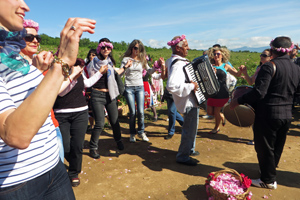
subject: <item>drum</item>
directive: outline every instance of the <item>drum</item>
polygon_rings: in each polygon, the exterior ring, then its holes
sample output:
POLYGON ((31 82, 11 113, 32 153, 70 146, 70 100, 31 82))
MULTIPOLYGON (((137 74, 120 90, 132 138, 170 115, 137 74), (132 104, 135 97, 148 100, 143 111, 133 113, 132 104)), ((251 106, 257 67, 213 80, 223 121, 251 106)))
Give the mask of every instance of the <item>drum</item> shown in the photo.
POLYGON ((238 98, 242 96, 243 94, 247 93, 252 90, 253 90, 253 87, 249 86, 239 86, 234 89, 228 103, 225 104, 223 108, 223 112, 226 119, 231 123, 237 126, 242 127, 246 127, 250 126, 254 123, 255 113, 254 109, 249 105, 247 104, 237 106, 236 108, 232 110, 229 106, 231 99, 238 98))

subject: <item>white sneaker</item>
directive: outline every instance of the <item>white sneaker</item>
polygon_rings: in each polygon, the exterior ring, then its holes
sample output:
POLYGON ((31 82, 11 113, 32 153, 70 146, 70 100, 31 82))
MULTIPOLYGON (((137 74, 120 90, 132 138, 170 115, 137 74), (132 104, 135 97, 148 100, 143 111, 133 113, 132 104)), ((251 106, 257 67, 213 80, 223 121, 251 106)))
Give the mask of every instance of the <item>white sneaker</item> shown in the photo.
POLYGON ((143 140, 141 141, 145 141, 148 142, 149 140, 144 131, 142 134, 141 134, 137 136, 143 140))
POLYGON ((131 134, 130 135, 130 142, 135 143, 136 141, 135 135, 131 134))
POLYGON ((277 189, 277 183, 276 181, 272 183, 268 184, 265 183, 259 179, 251 179, 252 183, 252 185, 257 187, 264 188, 273 189, 277 189))
POLYGON ((203 116, 202 117, 202 118, 207 119, 212 119, 214 117, 209 115, 205 115, 203 116))

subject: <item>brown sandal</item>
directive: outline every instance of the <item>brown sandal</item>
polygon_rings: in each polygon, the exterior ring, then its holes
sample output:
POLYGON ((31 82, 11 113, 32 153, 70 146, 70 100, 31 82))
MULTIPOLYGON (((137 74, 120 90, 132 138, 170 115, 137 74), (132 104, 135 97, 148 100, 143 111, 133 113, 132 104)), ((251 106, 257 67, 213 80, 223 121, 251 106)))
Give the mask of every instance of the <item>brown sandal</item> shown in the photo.
POLYGON ((78 178, 73 178, 72 177, 71 182, 72 187, 76 187, 80 185, 80 179, 78 178))

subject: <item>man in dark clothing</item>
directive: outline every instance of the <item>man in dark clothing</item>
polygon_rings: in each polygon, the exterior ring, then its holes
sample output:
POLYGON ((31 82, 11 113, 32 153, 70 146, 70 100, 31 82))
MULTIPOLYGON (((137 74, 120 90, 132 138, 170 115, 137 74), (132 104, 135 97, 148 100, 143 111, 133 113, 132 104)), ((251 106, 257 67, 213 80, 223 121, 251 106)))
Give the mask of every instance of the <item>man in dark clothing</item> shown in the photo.
POLYGON ((273 60, 262 65, 255 82, 255 86, 253 90, 236 99, 232 99, 230 106, 232 110, 239 104, 251 104, 255 103, 255 121, 253 126, 255 147, 257 154, 261 175, 260 179, 256 179, 252 180, 252 185, 272 189, 277 189, 276 174, 276 167, 278 164, 283 150, 286 139, 286 135, 290 126, 292 118, 292 107, 294 94, 299 91, 300 87, 299 86, 300 68, 292 62, 288 54, 293 48, 294 46, 289 37, 278 37, 270 43, 273 60))

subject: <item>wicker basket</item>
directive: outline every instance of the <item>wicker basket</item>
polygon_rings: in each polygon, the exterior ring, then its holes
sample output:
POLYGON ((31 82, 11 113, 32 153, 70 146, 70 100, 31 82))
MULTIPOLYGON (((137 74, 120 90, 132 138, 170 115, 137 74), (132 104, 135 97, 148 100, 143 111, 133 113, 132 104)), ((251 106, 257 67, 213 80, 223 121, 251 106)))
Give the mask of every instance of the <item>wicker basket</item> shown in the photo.
MULTIPOLYGON (((211 172, 213 173, 215 178, 224 173, 226 174, 230 174, 242 183, 243 182, 243 178, 241 176, 236 170, 232 169, 225 169, 215 172, 211 172)), ((221 193, 213 188, 214 187, 209 187, 208 189, 210 193, 211 196, 214 197, 214 200, 227 200, 229 198, 226 194, 222 193, 221 193)), ((249 195, 249 188, 247 188, 245 192, 242 194, 233 196, 238 200, 246 200, 248 195, 249 195)), ((209 183, 208 184, 209 186, 209 183)))
POLYGON ((122 106, 118 106, 118 112, 119 116, 126 116, 128 114, 129 110, 128 105, 120 105, 122 106))

